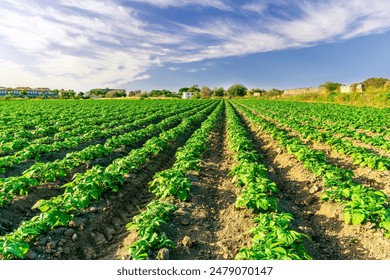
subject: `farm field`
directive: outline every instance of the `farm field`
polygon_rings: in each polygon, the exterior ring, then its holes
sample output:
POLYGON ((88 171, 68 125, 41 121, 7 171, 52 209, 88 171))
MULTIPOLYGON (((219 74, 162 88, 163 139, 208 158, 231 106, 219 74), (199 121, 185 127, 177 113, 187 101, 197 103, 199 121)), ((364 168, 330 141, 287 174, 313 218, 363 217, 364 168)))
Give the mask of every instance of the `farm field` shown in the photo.
POLYGON ((74 100, 0 101, 0 259, 75 260, 122 259, 240 259, 364 260, 390 259, 390 128, 390 109, 285 101, 240 99, 212 100, 74 100))

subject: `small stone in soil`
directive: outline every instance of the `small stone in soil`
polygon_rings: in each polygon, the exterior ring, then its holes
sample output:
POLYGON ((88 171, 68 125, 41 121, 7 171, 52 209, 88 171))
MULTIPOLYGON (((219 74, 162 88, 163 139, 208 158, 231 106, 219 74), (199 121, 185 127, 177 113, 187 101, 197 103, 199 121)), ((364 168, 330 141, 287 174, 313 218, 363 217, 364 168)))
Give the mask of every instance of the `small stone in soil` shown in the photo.
POLYGON ((183 246, 187 247, 191 247, 193 243, 190 237, 189 236, 185 236, 182 241, 183 242, 181 242, 183 246))
POLYGON ((315 186, 312 187, 309 191, 310 195, 311 194, 317 193, 320 189, 319 187, 315 185, 315 186))
POLYGON ((169 250, 167 248, 163 248, 161 249, 160 249, 157 255, 157 259, 160 260, 168 260, 169 258, 169 250))

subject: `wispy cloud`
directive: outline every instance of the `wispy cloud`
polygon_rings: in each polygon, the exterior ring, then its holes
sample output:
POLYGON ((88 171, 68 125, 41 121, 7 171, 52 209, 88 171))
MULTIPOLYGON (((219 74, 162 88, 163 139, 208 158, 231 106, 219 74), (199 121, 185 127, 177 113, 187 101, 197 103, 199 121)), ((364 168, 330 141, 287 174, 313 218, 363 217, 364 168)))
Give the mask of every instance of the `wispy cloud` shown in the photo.
POLYGON ((349 39, 358 36, 383 32, 390 29, 390 19, 387 15, 387 11, 390 11, 390 1, 350 1, 344 0, 342 1, 303 1, 299 2, 291 1, 273 1, 252 2, 242 5, 241 9, 245 10, 258 11, 260 15, 242 19, 236 18, 215 19, 197 26, 189 25, 183 27, 185 31, 197 37, 207 38, 206 42, 213 42, 210 44, 206 44, 200 49, 190 55, 176 58, 180 60, 197 61, 205 59, 242 55, 290 48, 305 47, 323 43, 349 39), (273 13, 263 14, 268 5, 278 5, 282 17, 276 17, 273 13), (289 9, 294 10, 293 16, 289 9))
POLYGON ((21 85, 72 88, 83 90, 100 86, 118 86, 136 80, 152 78, 147 70, 156 66, 168 65, 170 71, 182 70, 205 71, 209 67, 182 67, 171 63, 185 63, 285 49, 310 46, 333 41, 345 40, 359 36, 384 32, 390 29, 390 1, 371 0, 295 1, 290 0, 266 1, 249 0, 238 3, 231 0, 188 1, 184 0, 137 0, 121 1, 117 0, 103 1, 81 0, 42 1, 36 0, 2 0, 0 4, 2 22, 0 26, 0 86, 16 86, 21 85), (146 7, 151 5, 162 8, 155 20, 146 7), (173 17, 170 9, 180 9, 181 17, 173 17), (213 8, 203 14, 193 6, 204 8, 213 8), (191 20, 187 20, 186 15, 191 16, 191 20))
POLYGON ((230 11, 232 8, 222 0, 210 0, 206 1, 202 0, 129 0, 132 2, 136 2, 145 3, 163 8, 174 7, 196 6, 206 7, 210 7, 222 10, 230 11))
MULTIPOLYGON (((24 59, 15 61, 20 67, 12 80, 10 75, 1 76, 1 83, 17 86, 21 78, 30 80, 31 86, 38 86, 45 82, 49 86, 75 87, 84 90, 98 86, 102 86, 125 83, 131 80, 140 79, 139 73, 146 71, 150 66, 161 63, 159 56, 164 56, 171 51, 163 46, 182 41, 179 36, 148 29, 145 25, 136 15, 132 9, 118 5, 112 2, 88 1, 72 0, 74 1, 63 1, 60 5, 41 6, 39 2, 14 1, 2 6, 2 18, 4 22, 0 28, 0 36, 2 43, 14 57, 23 54, 24 59)), ((0 67, 4 73, 9 69, 9 63, 1 63, 0 67)), ((0 57, 8 54, 2 53, 0 57)))
POLYGON ((249 11, 255 13, 261 14, 266 11, 267 7, 268 7, 268 3, 265 1, 257 1, 253 2, 247 3, 241 6, 241 9, 245 11, 249 11))

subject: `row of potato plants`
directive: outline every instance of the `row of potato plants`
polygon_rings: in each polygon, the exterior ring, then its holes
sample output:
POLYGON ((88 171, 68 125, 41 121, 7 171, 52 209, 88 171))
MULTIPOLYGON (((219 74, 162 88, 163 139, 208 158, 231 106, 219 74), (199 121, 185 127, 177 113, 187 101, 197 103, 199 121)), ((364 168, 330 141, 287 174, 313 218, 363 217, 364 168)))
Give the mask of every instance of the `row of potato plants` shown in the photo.
MULTIPOLYGON (((306 108, 297 106, 293 107, 288 107, 289 111, 289 115, 293 111, 293 116, 299 116, 299 117, 303 123, 307 124, 309 123, 316 126, 320 129, 323 129, 330 133, 339 135, 341 138, 346 137, 352 139, 357 140, 364 143, 390 151, 390 140, 388 140, 382 135, 370 135, 366 132, 352 128, 351 126, 351 122, 354 123, 353 118, 355 118, 356 114, 353 114, 351 119, 347 122, 340 122, 335 119, 329 118, 329 114, 325 111, 313 110, 308 111, 306 108)), ((273 109, 280 110, 281 110, 287 113, 285 106, 279 106, 273 109)))
MULTIPOLYGON (((65 148, 70 148, 78 145, 95 138, 104 137, 115 132, 111 129, 107 129, 103 130, 98 127, 91 127, 83 125, 76 129, 76 133, 73 135, 67 135, 62 132, 65 137, 64 139, 57 139, 63 141, 55 141, 47 144, 45 143, 40 143, 30 144, 21 150, 12 155, 0 157, 0 172, 5 172, 5 168, 11 167, 27 159, 34 159, 38 160, 42 154, 47 154, 58 151, 65 148)), ((126 124, 129 122, 136 120, 136 116, 132 116, 126 119, 122 119, 122 124, 126 124)), ((146 111, 142 113, 146 116, 146 111)))
POLYGON ((296 137, 290 135, 288 131, 279 128, 273 123, 269 121, 240 104, 236 103, 240 111, 258 127, 287 149, 288 153, 292 154, 300 161, 302 161, 305 167, 316 176, 321 178, 327 188, 323 193, 321 197, 326 201, 330 200, 343 204, 345 223, 357 225, 369 221, 374 223, 379 227, 385 229, 386 236, 390 238, 390 210, 388 207, 389 199, 383 192, 358 184, 353 181, 353 172, 333 165, 328 163, 323 152, 317 151, 309 148, 296 137))
MULTIPOLYGON (((129 101, 122 101, 123 104, 115 103, 115 106, 106 112, 101 110, 106 107, 87 108, 81 107, 78 111, 73 114, 64 114, 61 110, 61 118, 52 123, 39 124, 32 129, 28 128, 20 130, 18 128, 12 127, 7 133, 0 131, 1 135, 6 136, 6 140, 0 137, 0 155, 8 154, 12 151, 17 151, 31 144, 49 144, 55 141, 64 140, 70 137, 84 134, 94 128, 98 128, 101 130, 111 129, 115 128, 118 132, 122 125, 122 129, 126 129, 125 124, 133 121, 140 117, 162 110, 161 106, 168 106, 173 109, 183 107, 184 103, 174 102, 170 101, 157 103, 156 105, 155 101, 146 102, 140 101, 129 103, 129 101)), ((26 124, 31 124, 32 119, 26 118, 22 121, 26 124)), ((193 102, 193 106, 195 105, 200 102, 193 102)), ((1 112, 0 116, 4 116, 1 112)))
MULTIPOLYGON (((49 144, 60 140, 64 140, 70 137, 81 135, 93 129, 104 129, 114 127, 127 122, 134 120, 136 115, 143 114, 145 110, 140 110, 138 109, 130 112, 124 112, 120 110, 117 110, 109 112, 103 116, 97 112, 90 117, 84 118, 80 122, 80 116, 66 116, 66 121, 59 121, 54 124, 46 126, 36 127, 33 130, 27 129, 21 131, 16 129, 13 130, 13 137, 8 141, 4 141, 4 139, 0 139, 0 155, 10 154, 20 150, 32 144, 49 144), (118 115, 123 115, 119 120, 118 115)), ((155 109, 156 112, 159 109, 155 109)))
POLYGON ((285 102, 272 101, 268 102, 259 102, 256 104, 263 104, 268 103, 271 108, 280 107, 288 107, 299 114, 305 115, 309 115, 315 118, 324 119, 333 124, 343 125, 345 127, 349 127, 358 130, 364 130, 364 131, 376 133, 383 136, 390 136, 390 108, 360 107, 343 105, 314 103, 294 102, 285 102))
POLYGON ((139 169, 164 150, 168 149, 171 143, 187 133, 196 125, 202 122, 211 112, 215 108, 216 104, 206 108, 192 116, 184 119, 179 125, 169 130, 165 131, 154 137, 149 139, 141 148, 133 149, 127 156, 114 160, 107 168, 97 165, 82 174, 76 174, 74 180, 62 186, 65 190, 63 194, 48 200, 39 200, 32 208, 37 209, 41 212, 28 221, 23 221, 18 228, 4 236, 0 237, 0 254, 4 259, 23 258, 29 249, 29 242, 38 235, 59 226, 68 226, 69 223, 79 211, 88 207, 92 202, 100 199, 104 191, 119 192, 119 187, 124 184, 125 176, 139 169))
POLYGON ((0 208, 9 204, 15 196, 23 195, 27 195, 31 187, 38 186, 44 182, 54 182, 59 179, 61 179, 72 173, 73 169, 92 160, 113 154, 115 149, 128 145, 133 145, 149 137, 150 135, 158 133, 174 125, 182 119, 190 115, 207 106, 206 104, 192 109, 187 107, 179 110, 175 109, 163 112, 159 112, 152 114, 145 118, 134 121, 131 125, 135 128, 162 119, 164 120, 156 124, 153 123, 142 129, 129 132, 118 136, 114 136, 106 141, 103 145, 99 144, 86 147, 81 151, 77 151, 67 154, 65 158, 46 163, 38 162, 34 164, 24 172, 21 176, 15 177, 0 178, 0 208))
POLYGON ((332 134, 337 134, 340 138, 344 138, 356 140, 384 150, 390 151, 390 140, 388 140, 382 135, 370 135, 366 132, 359 131, 341 123, 330 122, 327 118, 326 112, 321 112, 324 114, 318 114, 316 118, 309 114, 305 114, 294 111, 294 115, 300 118, 302 123, 307 124, 309 123, 315 126, 319 129, 323 130, 332 134))
POLYGON ((127 115, 129 107, 134 106, 126 102, 128 106, 103 106, 105 103, 95 103, 95 107, 90 103, 85 104, 79 103, 74 103, 50 101, 39 101, 35 102, 7 102, 7 106, 0 112, 1 119, 0 143, 16 140, 31 139, 48 136, 59 132, 68 130, 79 126, 93 124, 97 121, 104 123, 118 119, 118 115, 127 115), (52 106, 57 104, 62 106, 52 106), (101 110, 106 108, 110 110, 101 110))
MULTIPOLYGON (((67 137, 62 141, 57 141, 50 144, 32 144, 21 150, 12 155, 0 157, 0 173, 5 173, 7 168, 13 167, 15 165, 19 164, 23 161, 28 159, 32 159, 39 160, 42 154, 48 154, 59 151, 63 149, 68 149, 79 145, 85 142, 98 138, 105 138, 110 137, 116 134, 120 134, 129 129, 134 129, 134 125, 130 123, 136 121, 138 116, 132 116, 127 119, 121 120, 122 124, 119 127, 102 129, 96 128, 89 129, 88 127, 83 126, 83 131, 79 131, 79 135, 67 137)), ((142 114, 147 117, 148 111, 145 107, 145 110, 142 114)))
POLYGON ((304 239, 309 237, 303 234, 290 229, 290 223, 293 218, 290 213, 278 213, 278 201, 276 196, 279 190, 275 182, 269 179, 267 175, 267 169, 265 165, 260 163, 261 158, 255 149, 247 131, 229 102, 227 105, 227 125, 229 149, 233 152, 237 164, 232 169, 229 175, 233 177, 233 182, 236 182, 236 187, 241 187, 242 189, 236 201, 236 208, 246 207, 253 210, 256 215, 254 219, 256 226, 249 230, 253 236, 251 246, 242 248, 236 256, 237 260, 306 260, 311 258, 305 250, 303 243, 304 239))
POLYGON ((352 157, 354 165, 365 166, 371 169, 381 171, 390 170, 390 158, 373 154, 363 147, 357 146, 356 147, 352 141, 342 139, 342 136, 335 138, 334 133, 338 131, 329 129, 334 125, 327 125, 321 132, 315 124, 313 120, 307 120, 303 125, 302 121, 305 120, 301 116, 294 113, 291 109, 284 106, 279 106, 277 110, 271 113, 265 114, 282 126, 288 127, 299 133, 303 139, 311 139, 318 142, 327 144, 329 146, 340 154, 345 154, 352 157))
POLYGON ((166 200, 174 196, 183 201, 187 200, 190 190, 191 184, 188 177, 190 171, 199 171, 202 154, 206 149, 209 136, 223 110, 223 102, 220 102, 218 106, 202 124, 200 128, 195 131, 183 146, 178 149, 175 155, 175 164, 170 168, 155 174, 152 181, 149 184, 149 191, 155 194, 156 198, 149 204, 147 205, 145 210, 133 218, 132 222, 127 224, 127 229, 138 233, 139 239, 128 247, 128 251, 131 258, 135 260, 143 260, 149 258, 148 251, 155 251, 164 248, 173 248, 174 244, 161 229, 161 225, 168 223, 172 213, 178 208, 174 205, 166 200))

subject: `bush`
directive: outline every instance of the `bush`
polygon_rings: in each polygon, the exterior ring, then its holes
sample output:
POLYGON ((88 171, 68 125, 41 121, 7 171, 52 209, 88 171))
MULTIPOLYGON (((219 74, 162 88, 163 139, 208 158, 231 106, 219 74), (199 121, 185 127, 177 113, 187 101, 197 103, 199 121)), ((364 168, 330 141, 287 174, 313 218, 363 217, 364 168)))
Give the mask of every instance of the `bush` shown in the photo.
POLYGON ((330 92, 328 93, 338 91, 340 90, 340 86, 343 84, 339 83, 329 81, 321 85, 319 86, 321 87, 323 87, 328 91, 326 92, 330 92))
POLYGON ((280 96, 284 93, 282 92, 284 91, 274 88, 268 91, 266 91, 264 95, 269 97, 273 97, 280 96))
POLYGON ((389 80, 385 78, 369 78, 363 82, 363 84, 366 89, 379 90, 384 89, 384 88, 386 84, 389 80))
POLYGON ((246 95, 247 89, 246 87, 241 84, 234 84, 236 85, 232 85, 227 91, 228 96, 231 97, 242 97, 246 95))

